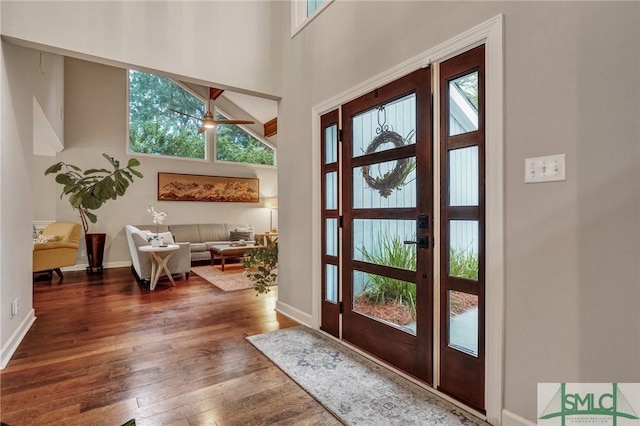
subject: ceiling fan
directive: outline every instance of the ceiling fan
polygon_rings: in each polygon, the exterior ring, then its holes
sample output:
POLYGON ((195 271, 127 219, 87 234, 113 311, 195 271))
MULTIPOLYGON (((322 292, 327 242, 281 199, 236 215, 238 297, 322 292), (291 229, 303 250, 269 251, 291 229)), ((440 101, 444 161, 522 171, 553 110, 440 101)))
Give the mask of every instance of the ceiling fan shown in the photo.
POLYGON ((169 108, 170 111, 201 121, 202 125, 198 131, 199 134, 204 132, 207 129, 213 128, 219 124, 254 124, 254 121, 246 120, 226 120, 228 119, 220 120, 216 119, 211 111, 211 100, 214 100, 223 93, 222 89, 209 88, 209 94, 207 102, 207 110, 202 118, 196 117, 174 109, 169 108))

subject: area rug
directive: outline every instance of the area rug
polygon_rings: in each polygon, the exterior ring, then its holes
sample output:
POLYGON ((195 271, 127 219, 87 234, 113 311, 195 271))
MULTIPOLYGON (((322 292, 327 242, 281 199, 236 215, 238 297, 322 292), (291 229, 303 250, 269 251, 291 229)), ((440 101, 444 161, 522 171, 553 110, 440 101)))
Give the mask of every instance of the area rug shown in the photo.
POLYGON ((345 424, 351 425, 488 425, 428 391, 315 331, 305 326, 298 326, 248 337, 248 341, 272 361, 322 405, 345 424))
POLYGON ((253 288, 253 283, 246 277, 244 267, 240 264, 238 265, 225 265, 225 272, 221 271, 219 266, 192 266, 191 271, 209 282, 224 291, 232 291, 243 290, 253 288))

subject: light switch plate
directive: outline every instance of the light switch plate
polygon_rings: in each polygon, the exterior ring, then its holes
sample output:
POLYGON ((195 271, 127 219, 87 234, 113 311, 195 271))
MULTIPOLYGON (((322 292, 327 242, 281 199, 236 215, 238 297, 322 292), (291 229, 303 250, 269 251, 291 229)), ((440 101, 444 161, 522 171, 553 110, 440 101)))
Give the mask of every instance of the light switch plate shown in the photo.
POLYGON ((525 159, 524 164, 524 179, 525 183, 532 183, 558 181, 566 181, 566 154, 559 154, 555 155, 525 159))

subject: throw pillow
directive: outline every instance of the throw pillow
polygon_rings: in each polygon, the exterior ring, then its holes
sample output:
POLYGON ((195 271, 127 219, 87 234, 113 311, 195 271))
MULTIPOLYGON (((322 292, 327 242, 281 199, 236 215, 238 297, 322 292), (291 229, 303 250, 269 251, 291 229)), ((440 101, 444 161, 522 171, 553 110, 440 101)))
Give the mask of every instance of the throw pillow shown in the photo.
POLYGON ((60 240, 60 236, 58 235, 41 235, 34 239, 33 238, 33 243, 36 244, 47 243, 56 242, 60 240))
POLYGON ((163 238, 163 244, 173 244, 174 242, 173 236, 172 236, 171 232, 162 232, 158 234, 158 235, 163 238))
POLYGON ((231 241, 250 240, 251 238, 251 233, 248 231, 235 231, 231 230, 230 233, 229 240, 231 241))
POLYGON ((248 227, 236 228, 235 231, 244 232, 253 232, 254 230, 255 229, 251 226, 248 227))

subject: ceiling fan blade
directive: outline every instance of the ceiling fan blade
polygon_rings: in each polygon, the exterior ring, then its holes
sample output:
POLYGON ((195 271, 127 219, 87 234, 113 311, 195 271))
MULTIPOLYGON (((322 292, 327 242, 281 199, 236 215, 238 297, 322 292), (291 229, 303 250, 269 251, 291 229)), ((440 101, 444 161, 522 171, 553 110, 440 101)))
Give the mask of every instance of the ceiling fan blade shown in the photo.
POLYGON ((216 124, 255 124, 255 122, 254 121, 244 120, 215 120, 216 124))
POLYGON ((200 117, 196 117, 186 113, 170 108, 168 108, 168 110, 181 115, 186 116, 200 121, 203 119, 200 117))
POLYGON ((205 132, 206 128, 203 126, 198 130, 198 134, 200 134, 204 132, 205 132))

